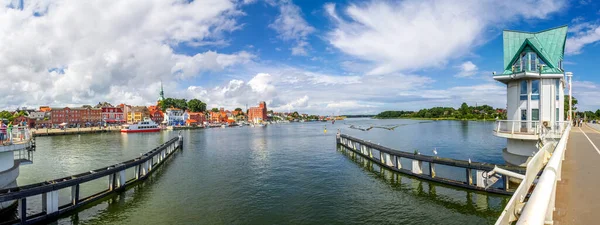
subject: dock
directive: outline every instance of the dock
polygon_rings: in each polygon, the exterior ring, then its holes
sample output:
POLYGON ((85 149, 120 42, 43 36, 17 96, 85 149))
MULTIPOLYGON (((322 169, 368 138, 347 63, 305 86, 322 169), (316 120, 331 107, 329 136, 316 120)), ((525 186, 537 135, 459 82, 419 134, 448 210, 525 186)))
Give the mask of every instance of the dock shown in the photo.
POLYGON ((562 170, 562 180, 558 182, 557 187, 556 199, 555 224, 559 225, 566 224, 597 224, 600 219, 598 212, 600 208, 600 195, 596 194, 600 188, 600 126, 597 124, 591 124, 580 127, 573 127, 569 140, 562 170))
POLYGON ((120 127, 108 127, 104 128, 94 127, 88 127, 86 128, 77 128, 55 129, 45 128, 35 129, 31 129, 32 132, 34 137, 45 136, 56 136, 63 135, 84 134, 97 133, 116 132, 120 132, 120 127))

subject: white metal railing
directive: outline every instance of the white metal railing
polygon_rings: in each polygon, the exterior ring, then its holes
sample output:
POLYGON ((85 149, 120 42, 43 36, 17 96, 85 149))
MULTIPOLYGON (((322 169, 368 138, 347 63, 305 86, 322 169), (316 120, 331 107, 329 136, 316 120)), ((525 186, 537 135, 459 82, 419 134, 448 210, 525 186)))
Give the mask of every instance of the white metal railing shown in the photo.
POLYGON ((32 137, 31 131, 26 127, 23 127, 15 126, 11 129, 6 129, 6 135, 3 135, 3 140, 0 141, 5 145, 20 143, 25 143, 30 141, 32 137))
POLYGON ((531 121, 511 120, 497 120, 495 129, 496 133, 517 134, 525 134, 536 135, 540 133, 539 125, 539 121, 531 121))
POLYGON ((553 224, 553 213, 555 209, 555 202, 557 182, 561 180, 562 161, 564 160, 564 156, 571 127, 567 126, 563 136, 558 143, 553 153, 537 183, 537 184, 523 210, 522 214, 517 223, 518 224, 544 224, 546 223, 553 224))
POLYGON ((562 162, 571 127, 569 123, 561 123, 565 128, 563 133, 561 129, 556 131, 562 133, 561 140, 557 142, 548 142, 532 157, 528 163, 525 177, 511 198, 500 216, 496 222, 496 225, 510 224, 515 221, 519 224, 538 224, 551 223, 554 209, 554 203, 556 191, 556 184, 560 177, 562 162), (526 197, 537 176, 542 168, 545 168, 537 182, 532 194, 526 202, 526 197))

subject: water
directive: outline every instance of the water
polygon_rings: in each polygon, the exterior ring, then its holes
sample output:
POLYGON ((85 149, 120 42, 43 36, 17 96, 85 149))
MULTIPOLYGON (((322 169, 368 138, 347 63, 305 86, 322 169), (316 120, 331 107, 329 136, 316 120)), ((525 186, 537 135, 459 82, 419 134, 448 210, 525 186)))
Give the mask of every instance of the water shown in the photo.
MULTIPOLYGON (((431 154, 433 147, 438 148, 438 156, 496 163, 502 163, 501 150, 505 145, 505 140, 492 136, 493 122, 479 122, 353 119, 334 124, 321 122, 272 125, 265 127, 240 127, 182 131, 184 138, 184 150, 176 154, 147 181, 127 191, 60 219, 57 224, 375 224, 388 223, 409 224, 492 224, 507 201, 507 197, 463 190, 434 183, 424 182, 383 169, 353 154, 335 148, 335 133, 339 128, 345 133, 398 149, 411 152, 417 149, 424 154, 431 154), (392 131, 374 128, 366 132, 348 128, 349 124, 365 127, 376 125, 405 124, 392 131)), ((40 137, 37 141, 34 164, 21 167, 21 174, 18 181, 21 185, 57 178, 87 171, 134 158, 177 135, 173 131, 150 134, 97 134, 70 136, 40 137)), ((98 180, 82 187, 83 194, 106 188, 106 180, 98 180)), ((60 200, 62 204, 69 201, 68 190, 62 190, 60 200)), ((40 210, 33 199, 29 205, 32 210, 40 210)))

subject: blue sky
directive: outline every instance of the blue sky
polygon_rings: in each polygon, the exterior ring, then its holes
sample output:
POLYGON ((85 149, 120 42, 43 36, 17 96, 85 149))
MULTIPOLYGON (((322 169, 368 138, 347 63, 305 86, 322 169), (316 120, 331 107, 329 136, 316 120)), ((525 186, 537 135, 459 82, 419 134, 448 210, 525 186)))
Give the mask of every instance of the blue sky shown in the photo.
POLYGON ((492 80, 492 71, 502 71, 502 29, 537 31, 567 24, 570 28, 564 69, 574 72, 574 96, 580 100, 580 109, 593 110, 600 108, 600 82, 595 66, 600 53, 600 2, 591 0, 569 1, 560 0, 454 1, 445 0, 361 1, 198 0, 194 1, 162 0, 100 1, 92 5, 70 0, 37 1, 6 1, 0 12, 0 43, 6 44, 0 51, 0 71, 6 78, 17 81, 14 85, 0 91, 9 100, 0 102, 0 108, 94 104, 101 101, 139 105, 155 104, 161 80, 168 97, 197 98, 208 103, 209 107, 242 107, 266 100, 269 107, 277 111, 298 111, 323 114, 370 114, 385 110, 414 110, 436 106, 458 106, 463 102, 505 108, 505 86, 492 80))

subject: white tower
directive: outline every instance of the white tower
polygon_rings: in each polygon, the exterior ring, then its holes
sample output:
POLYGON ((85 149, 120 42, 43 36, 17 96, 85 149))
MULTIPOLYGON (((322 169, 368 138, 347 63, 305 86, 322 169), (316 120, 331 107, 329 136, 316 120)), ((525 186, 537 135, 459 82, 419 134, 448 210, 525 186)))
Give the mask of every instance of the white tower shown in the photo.
POLYGON ((567 30, 567 25, 535 33, 512 31, 503 31, 504 57, 504 70, 502 74, 494 75, 494 79, 507 85, 507 121, 497 121, 494 135, 507 138, 507 147, 503 152, 503 157, 508 164, 520 166, 525 166, 528 160, 538 149, 537 143, 543 135, 561 130, 564 125, 564 90, 565 86, 564 71, 562 67, 567 30))
MULTIPOLYGON (((6 128, 7 135, 3 136, 2 144, 0 144, 0 189, 12 188, 17 186, 17 178, 19 175, 19 165, 32 164, 32 149, 35 147, 32 141, 32 136, 28 129, 20 127, 6 128)), ((16 201, 12 201, 8 202, 0 202, 0 210, 11 207, 16 207, 16 201)))

